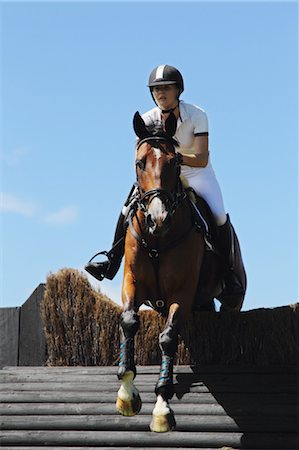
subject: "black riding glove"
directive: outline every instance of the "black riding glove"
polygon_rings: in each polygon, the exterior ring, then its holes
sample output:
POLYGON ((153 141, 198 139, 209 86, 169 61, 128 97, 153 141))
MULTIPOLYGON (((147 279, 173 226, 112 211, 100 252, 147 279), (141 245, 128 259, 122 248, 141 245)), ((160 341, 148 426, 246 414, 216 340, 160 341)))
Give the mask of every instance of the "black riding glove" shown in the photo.
POLYGON ((175 157, 176 157, 176 161, 178 165, 182 165, 183 163, 183 156, 180 152, 176 152, 175 157))

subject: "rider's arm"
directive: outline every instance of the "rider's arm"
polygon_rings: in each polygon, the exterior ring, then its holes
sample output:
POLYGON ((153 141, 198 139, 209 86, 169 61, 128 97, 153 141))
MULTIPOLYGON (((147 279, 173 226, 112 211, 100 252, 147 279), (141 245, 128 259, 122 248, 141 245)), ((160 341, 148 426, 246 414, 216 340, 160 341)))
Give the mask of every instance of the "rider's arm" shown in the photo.
POLYGON ((205 136, 195 136, 194 139, 193 146, 194 150, 194 154, 184 154, 183 150, 181 153, 183 157, 182 162, 182 164, 187 165, 193 167, 206 167, 208 163, 209 154, 208 147, 208 136, 204 135, 205 136))

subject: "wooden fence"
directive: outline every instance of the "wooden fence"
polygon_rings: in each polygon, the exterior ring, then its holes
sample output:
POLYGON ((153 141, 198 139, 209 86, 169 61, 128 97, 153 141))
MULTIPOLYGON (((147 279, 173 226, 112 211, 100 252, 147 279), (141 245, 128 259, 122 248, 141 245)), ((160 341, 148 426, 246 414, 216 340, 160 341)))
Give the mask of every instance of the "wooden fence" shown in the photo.
POLYGON ((25 303, 21 307, 7 308, 0 308, 0 368, 7 366, 43 366, 47 358, 46 353, 46 345, 44 335, 44 328, 43 321, 41 317, 40 308, 41 302, 44 296, 45 288, 45 284, 40 284, 34 291, 25 303))

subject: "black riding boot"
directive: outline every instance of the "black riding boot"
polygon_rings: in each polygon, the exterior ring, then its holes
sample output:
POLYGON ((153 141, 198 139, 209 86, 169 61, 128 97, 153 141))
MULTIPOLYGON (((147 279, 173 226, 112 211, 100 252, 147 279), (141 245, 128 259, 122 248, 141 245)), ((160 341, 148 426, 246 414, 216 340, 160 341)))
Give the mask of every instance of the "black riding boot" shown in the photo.
POLYGON ((118 220, 115 233, 114 240, 112 245, 112 249, 108 252, 104 251, 99 253, 96 255, 103 254, 107 256, 108 260, 101 262, 90 262, 85 266, 85 270, 101 282, 105 278, 112 280, 116 274, 120 266, 124 252, 125 232, 125 216, 121 213, 118 220))
MULTIPOLYGON (((126 231, 127 226, 125 222, 125 215, 121 212, 117 223, 112 249, 108 252, 105 251, 97 253, 89 262, 85 267, 85 270, 101 282, 105 278, 112 280, 116 274, 120 266, 124 252, 125 237, 126 231), (101 262, 91 262, 94 258, 101 254, 107 256, 108 260, 101 262)), ((133 185, 125 203, 124 206, 128 208, 130 207, 136 198, 135 194, 137 190, 136 189, 136 185, 133 185)))
POLYGON ((242 282, 239 278, 235 270, 235 257, 234 234, 234 230, 230 222, 229 216, 227 213, 227 219, 224 225, 218 227, 219 231, 220 243, 220 249, 222 253, 224 260, 225 270, 224 277, 225 287, 220 297, 229 300, 229 303, 233 305, 235 297, 236 299, 245 294, 245 287, 242 282))

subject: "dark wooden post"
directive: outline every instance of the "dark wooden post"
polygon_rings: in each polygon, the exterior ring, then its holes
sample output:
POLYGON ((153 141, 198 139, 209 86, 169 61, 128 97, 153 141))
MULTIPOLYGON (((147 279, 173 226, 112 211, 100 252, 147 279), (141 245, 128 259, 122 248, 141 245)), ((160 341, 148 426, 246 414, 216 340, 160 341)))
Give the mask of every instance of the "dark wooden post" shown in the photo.
POLYGON ((14 307, 12 308, 0 308, 0 368, 7 366, 18 366, 19 332, 19 327, 20 307, 14 307))
POLYGON ((43 298, 45 289, 45 284, 40 284, 31 295, 21 308, 20 315, 20 328, 19 351, 18 366, 43 366, 46 360, 46 347, 44 335, 44 327, 41 315, 40 304, 43 298))

